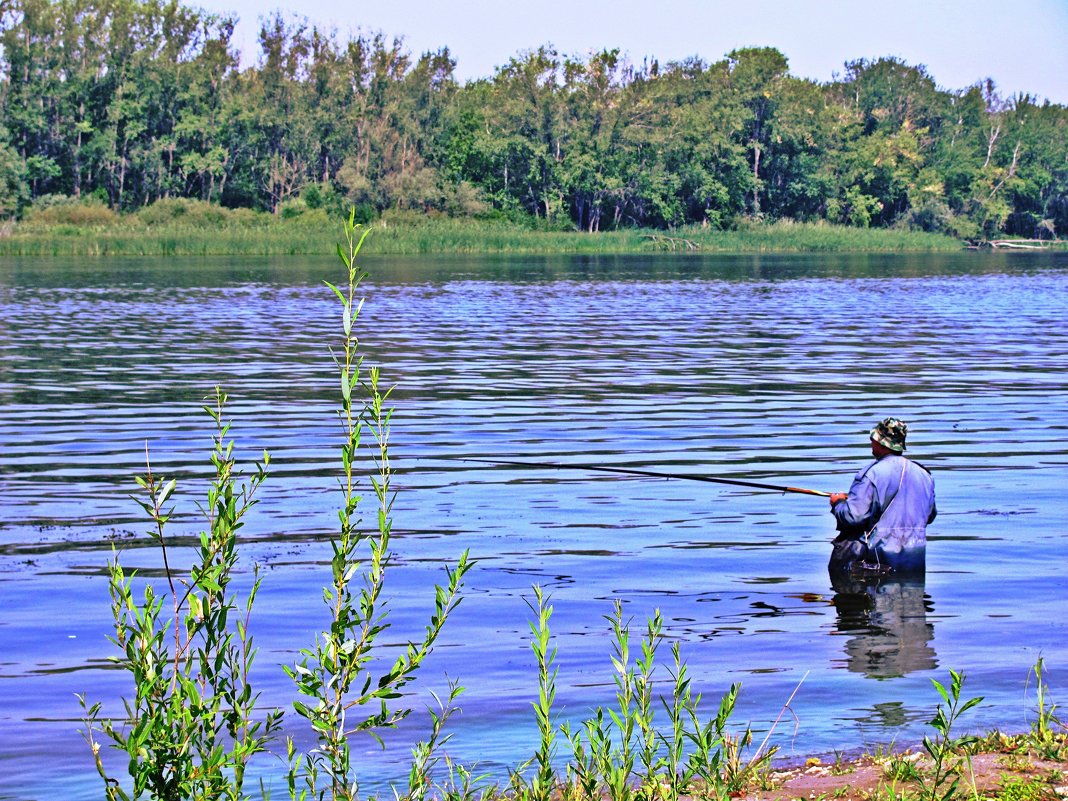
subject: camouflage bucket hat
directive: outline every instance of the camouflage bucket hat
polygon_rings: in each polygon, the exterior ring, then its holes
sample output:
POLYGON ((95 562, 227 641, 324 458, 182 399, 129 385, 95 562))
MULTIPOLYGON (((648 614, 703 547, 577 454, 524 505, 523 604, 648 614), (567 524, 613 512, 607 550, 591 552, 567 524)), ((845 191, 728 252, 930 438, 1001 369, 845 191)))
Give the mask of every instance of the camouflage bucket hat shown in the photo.
POLYGON ((896 418, 888 417, 878 423, 870 434, 871 440, 877 442, 892 451, 901 454, 905 449, 905 443, 907 432, 907 424, 896 418))

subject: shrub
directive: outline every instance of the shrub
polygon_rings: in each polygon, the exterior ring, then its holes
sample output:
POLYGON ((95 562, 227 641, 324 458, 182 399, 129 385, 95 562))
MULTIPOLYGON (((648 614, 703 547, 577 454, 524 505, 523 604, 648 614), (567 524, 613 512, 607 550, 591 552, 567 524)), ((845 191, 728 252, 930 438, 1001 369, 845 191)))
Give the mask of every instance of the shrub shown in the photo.
POLYGON ((259 227, 264 227, 270 225, 272 221, 270 213, 260 212, 253 209, 241 207, 228 210, 230 220, 233 226, 238 228, 259 227))
POLYGON ((222 227, 231 222, 231 215, 227 209, 205 201, 181 198, 161 199, 137 212, 136 217, 143 224, 150 227, 171 224, 181 224, 200 228, 204 227, 217 228, 222 227))
MULTIPOLYGON (((332 184, 326 181, 318 183, 312 183, 305 186, 300 193, 300 198, 309 209, 324 209, 331 217, 344 215, 343 199, 332 184)), ((357 214, 357 222, 365 223, 374 218, 361 219, 357 214)))
POLYGON ((120 218, 118 214, 104 203, 95 198, 76 198, 53 195, 48 195, 38 199, 30 209, 26 216, 27 223, 53 226, 62 225, 70 225, 80 227, 100 227, 113 225, 119 222, 120 218))
POLYGON ((304 214, 309 208, 303 199, 296 198, 284 201, 279 207, 278 213, 281 219, 288 220, 297 218, 304 214))

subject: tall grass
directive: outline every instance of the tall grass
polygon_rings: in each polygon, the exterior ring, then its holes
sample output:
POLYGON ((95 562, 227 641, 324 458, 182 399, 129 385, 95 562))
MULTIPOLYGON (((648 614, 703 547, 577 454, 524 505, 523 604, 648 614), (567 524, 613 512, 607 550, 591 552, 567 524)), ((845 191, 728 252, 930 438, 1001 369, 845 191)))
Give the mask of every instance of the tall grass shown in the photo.
POLYGON ((1068 756, 1068 742, 1064 735, 1068 729, 1056 714, 1058 706, 1051 701, 1045 678, 1046 670, 1044 660, 1041 656, 1031 670, 1035 679, 1036 703, 1035 718, 1029 735, 1026 739, 1028 745, 1042 756, 1050 759, 1061 760, 1068 756))
POLYGON ((943 235, 905 229, 859 228, 821 223, 800 223, 784 220, 771 223, 745 223, 734 230, 724 231, 697 228, 681 229, 677 235, 686 238, 692 238, 702 252, 887 252, 955 251, 961 248, 961 241, 943 235))
MULTIPOLYGON (((388 215, 376 225, 376 251, 386 255, 457 254, 613 254, 670 252, 702 253, 959 251, 962 243, 947 236, 897 229, 867 229, 783 221, 769 224, 749 222, 727 232, 694 226, 670 232, 632 229, 591 234, 498 220, 457 219, 405 213, 388 215)), ((297 216, 276 216, 244 210, 228 210, 195 201, 172 201, 159 203, 136 214, 107 217, 68 213, 65 217, 56 215, 55 207, 18 224, 0 240, 0 256, 202 256, 225 255, 325 255, 333 252, 320 235, 329 221, 322 209, 309 210, 297 216)))

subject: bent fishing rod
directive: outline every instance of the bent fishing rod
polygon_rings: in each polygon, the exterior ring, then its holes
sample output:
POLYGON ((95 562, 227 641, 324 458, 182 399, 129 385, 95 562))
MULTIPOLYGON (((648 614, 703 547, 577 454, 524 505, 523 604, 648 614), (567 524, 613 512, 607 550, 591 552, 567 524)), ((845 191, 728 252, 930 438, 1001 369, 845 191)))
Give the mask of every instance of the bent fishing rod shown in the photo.
POLYGON ((793 493, 825 497, 829 497, 830 493, 823 491, 712 476, 662 472, 586 464, 563 464, 540 462, 496 460, 471 457, 466 457, 463 461, 474 462, 502 466, 518 466, 540 468, 583 470, 628 475, 670 479, 681 479, 762 489, 786 493, 793 493))

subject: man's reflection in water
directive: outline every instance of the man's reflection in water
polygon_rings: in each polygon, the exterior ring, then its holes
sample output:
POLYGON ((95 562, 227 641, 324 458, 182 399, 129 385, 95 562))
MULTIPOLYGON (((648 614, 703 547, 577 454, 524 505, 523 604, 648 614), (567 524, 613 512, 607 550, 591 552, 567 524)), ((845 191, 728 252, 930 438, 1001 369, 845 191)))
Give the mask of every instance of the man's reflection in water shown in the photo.
POLYGON ((926 614, 934 609, 924 592, 924 577, 903 575, 869 576, 837 575, 832 571, 831 580, 835 595, 833 600, 837 613, 837 631, 849 637, 845 647, 848 669, 878 679, 903 676, 914 671, 937 668, 936 654, 930 643, 933 637, 933 625, 927 622, 926 614))

